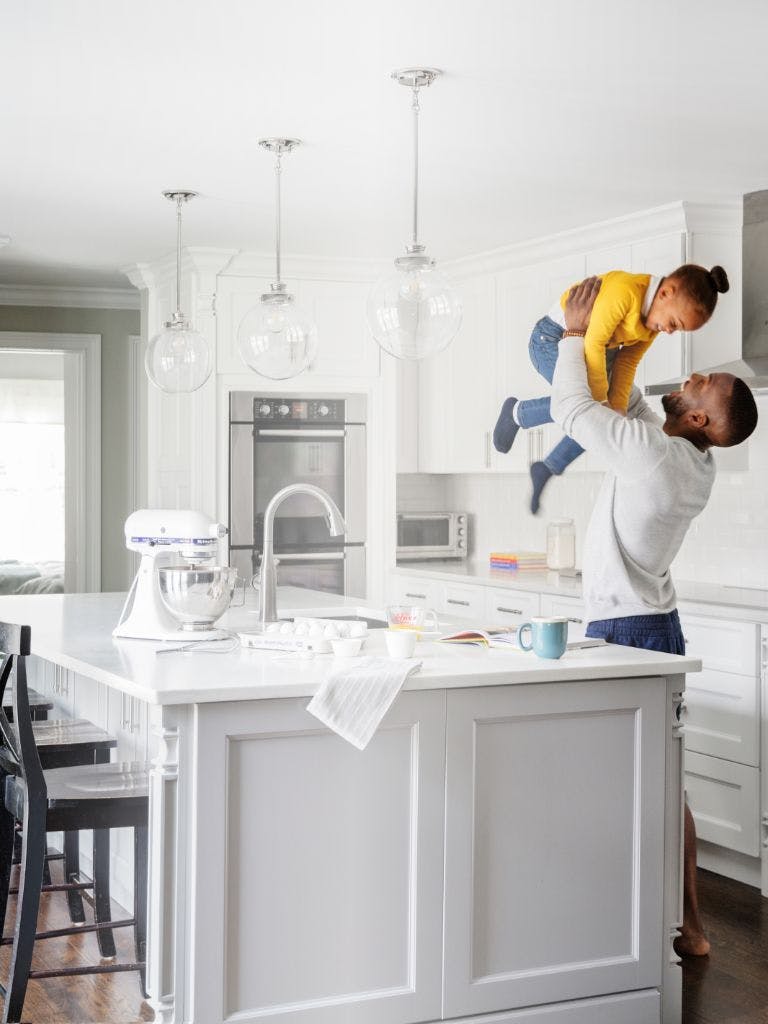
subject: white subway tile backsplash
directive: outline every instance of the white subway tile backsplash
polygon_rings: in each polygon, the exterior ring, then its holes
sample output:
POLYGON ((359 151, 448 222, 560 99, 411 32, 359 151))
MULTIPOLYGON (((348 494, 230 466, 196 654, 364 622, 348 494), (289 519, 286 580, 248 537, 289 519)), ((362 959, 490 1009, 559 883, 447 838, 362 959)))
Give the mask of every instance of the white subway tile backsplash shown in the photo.
MULTIPOLYGON (((570 471, 550 483, 539 516, 532 516, 528 508, 530 484, 526 474, 431 475, 409 474, 398 477, 398 509, 419 511, 433 509, 465 510, 471 514, 471 555, 484 560, 492 550, 513 549, 545 550, 547 520, 567 516, 574 518, 577 534, 577 565, 581 566, 584 534, 601 481, 599 474, 570 471)), ((748 470, 742 471, 720 470, 708 506, 692 525, 672 569, 676 579, 768 588, 768 396, 757 396, 760 424, 748 444, 748 470)))

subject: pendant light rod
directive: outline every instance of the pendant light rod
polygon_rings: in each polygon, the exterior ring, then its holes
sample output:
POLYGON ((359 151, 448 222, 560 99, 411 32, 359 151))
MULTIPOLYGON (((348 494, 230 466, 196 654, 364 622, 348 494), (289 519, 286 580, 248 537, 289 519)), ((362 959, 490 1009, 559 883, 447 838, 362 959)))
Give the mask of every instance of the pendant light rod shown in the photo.
POLYGON ((391 77, 400 84, 412 90, 413 134, 414 165, 413 170, 413 206, 412 239, 411 243, 407 248, 408 254, 417 254, 424 251, 424 246, 419 243, 418 236, 418 203, 419 181, 419 116, 420 112, 419 89, 430 86, 435 79, 441 74, 440 70, 432 68, 406 68, 392 72, 391 77))
POLYGON ((177 235, 176 258, 176 311, 173 317, 173 322, 179 322, 184 319, 180 304, 181 282, 181 242, 182 204, 198 196, 197 192, 186 190, 168 190, 163 192, 163 196, 169 200, 176 202, 177 235))
POLYGON ((300 140, 287 138, 265 138, 258 140, 259 145, 271 152, 275 155, 275 224, 276 278, 275 283, 271 285, 272 291, 278 294, 283 294, 286 290, 286 286, 281 280, 281 158, 284 153, 289 153, 297 146, 301 144, 300 140))

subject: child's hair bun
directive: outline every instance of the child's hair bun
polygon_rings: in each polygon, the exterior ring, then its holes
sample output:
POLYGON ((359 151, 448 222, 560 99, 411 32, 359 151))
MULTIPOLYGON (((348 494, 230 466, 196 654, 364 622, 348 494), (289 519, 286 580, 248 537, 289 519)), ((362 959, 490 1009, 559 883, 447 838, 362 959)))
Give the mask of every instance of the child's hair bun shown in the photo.
POLYGON ((728 292, 730 286, 727 274, 724 268, 716 264, 709 272, 711 278, 715 288, 718 293, 723 293, 728 292))

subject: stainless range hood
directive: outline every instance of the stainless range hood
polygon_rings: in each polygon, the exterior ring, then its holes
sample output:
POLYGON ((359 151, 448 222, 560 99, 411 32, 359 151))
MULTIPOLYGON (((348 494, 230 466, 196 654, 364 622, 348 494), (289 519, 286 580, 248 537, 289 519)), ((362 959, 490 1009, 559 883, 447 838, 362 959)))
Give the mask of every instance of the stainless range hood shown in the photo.
MULTIPOLYGON (((742 290, 742 355, 740 359, 710 367, 693 369, 703 373, 726 372, 742 378, 754 392, 768 392, 768 189, 745 195, 743 207, 742 262, 743 285, 742 290)), ((681 376, 663 383, 646 386, 645 393, 651 395, 663 394, 678 390, 685 377, 681 376)))

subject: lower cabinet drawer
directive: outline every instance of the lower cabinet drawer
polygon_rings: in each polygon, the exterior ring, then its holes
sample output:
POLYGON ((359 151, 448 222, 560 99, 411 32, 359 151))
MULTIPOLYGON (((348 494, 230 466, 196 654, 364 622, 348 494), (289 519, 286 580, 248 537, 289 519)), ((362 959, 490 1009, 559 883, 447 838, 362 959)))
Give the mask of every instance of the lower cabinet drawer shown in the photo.
POLYGON ((467 586, 448 584, 442 584, 442 596, 437 610, 442 613, 462 618, 474 619, 476 624, 483 626, 485 588, 481 586, 467 586))
POLYGON ((493 1024, 546 1024, 550 1021, 554 1024, 659 1024, 661 1017, 661 1003, 659 990, 645 989, 592 998, 535 1006, 506 1012, 496 1013, 489 1017, 459 1018, 452 1020, 450 1024, 478 1024, 486 1019, 493 1024))
POLYGON ((685 784, 687 799, 695 820, 697 837, 750 856, 759 856, 759 769, 704 755, 687 751, 684 756, 685 784))
POLYGON ((759 763, 759 720, 758 703, 759 681, 757 677, 709 670, 705 668, 702 672, 687 675, 684 703, 685 746, 687 750, 757 767, 759 763))
POLYGON ((541 602, 541 616, 562 617, 567 618, 569 623, 568 634, 569 641, 584 639, 587 623, 585 607, 581 601, 576 598, 564 596, 542 595, 541 602))
POLYGON ((504 588, 485 588, 484 624, 491 626, 516 626, 525 621, 529 621, 531 617, 539 614, 539 595, 535 593, 516 591, 504 588))
POLYGON ((390 580, 390 604, 398 604, 420 606, 437 610, 437 605, 440 601, 442 585, 436 581, 404 576, 392 576, 390 580))

